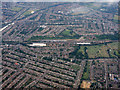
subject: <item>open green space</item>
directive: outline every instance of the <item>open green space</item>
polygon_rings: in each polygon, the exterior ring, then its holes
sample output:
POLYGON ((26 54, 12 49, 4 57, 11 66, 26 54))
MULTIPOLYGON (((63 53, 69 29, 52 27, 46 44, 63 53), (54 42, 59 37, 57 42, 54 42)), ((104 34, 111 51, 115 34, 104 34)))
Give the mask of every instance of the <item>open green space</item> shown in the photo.
POLYGON ((119 15, 118 17, 118 15, 114 15, 114 20, 118 20, 119 15))
MULTIPOLYGON (((67 30, 69 29, 65 30, 58 35, 54 36, 32 36, 31 39, 30 37, 28 41, 40 40, 45 39, 79 39, 81 36, 77 34, 71 30, 67 30)), ((41 30, 42 30, 42 29, 41 28, 41 30)))
POLYGON ((113 34, 115 35, 109 34, 105 35, 107 34, 101 35, 96 35, 96 39, 99 40, 118 40, 119 38, 119 34, 117 33, 113 34))
POLYGON ((33 36, 29 39, 27 40, 30 41, 36 41, 46 39, 52 40, 53 39, 57 39, 55 40, 60 39, 79 39, 81 37, 79 36, 75 37, 69 36, 64 36, 66 37, 60 36, 55 36, 57 37, 49 36, 33 36))
POLYGON ((82 79, 85 80, 89 80, 89 75, 90 77, 89 73, 90 75, 90 64, 89 60, 86 64, 83 74, 83 75, 82 79))
POLYGON ((29 10, 23 13, 23 15, 26 15, 24 16, 29 15, 31 14, 31 11, 29 10))
POLYGON ((21 7, 14 7, 10 10, 17 11, 19 11, 23 8, 21 7))
POLYGON ((67 30, 69 29, 65 30, 60 34, 64 36, 66 35, 69 36, 75 36, 76 34, 71 30, 67 30))
POLYGON ((89 45, 76 46, 74 51, 69 54, 71 59, 72 58, 74 57, 78 59, 82 59, 95 58, 118 58, 116 57, 120 56, 120 50, 118 50, 118 44, 120 43, 116 42, 112 42, 112 43, 101 44, 95 45, 91 45, 87 46, 89 45))

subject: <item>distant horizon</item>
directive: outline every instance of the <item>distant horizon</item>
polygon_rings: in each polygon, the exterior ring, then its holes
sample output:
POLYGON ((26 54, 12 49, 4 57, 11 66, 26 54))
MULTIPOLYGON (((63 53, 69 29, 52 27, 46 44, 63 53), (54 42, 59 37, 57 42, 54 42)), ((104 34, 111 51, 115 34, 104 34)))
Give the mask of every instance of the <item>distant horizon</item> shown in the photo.
POLYGON ((119 0, 0 0, 2 2, 109 2, 107 3, 112 2, 119 2, 119 0))

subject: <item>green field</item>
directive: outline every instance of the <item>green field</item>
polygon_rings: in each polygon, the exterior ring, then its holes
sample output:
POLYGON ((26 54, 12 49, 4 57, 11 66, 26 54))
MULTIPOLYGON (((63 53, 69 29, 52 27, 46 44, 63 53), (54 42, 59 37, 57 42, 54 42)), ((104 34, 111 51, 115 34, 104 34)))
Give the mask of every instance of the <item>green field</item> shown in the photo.
POLYGON ((105 35, 107 34, 99 35, 95 35, 97 41, 98 40, 118 40, 119 38, 119 34, 117 33, 113 34, 115 35, 109 34, 105 35))
POLYGON ((61 39, 61 40, 68 39, 77 39, 81 37, 79 36, 75 37, 71 36, 64 36, 66 37, 60 36, 55 36, 57 37, 49 36, 33 36, 27 40, 30 41, 34 41, 46 39, 52 40, 56 39, 54 40, 61 39))
POLYGON ((30 9, 28 10, 22 14, 26 16, 27 16, 32 14, 40 10, 38 9, 36 9, 32 10, 34 9, 30 9))
POLYGON ((88 55, 90 58, 103 57, 109 57, 108 53, 107 52, 107 47, 105 45, 99 46, 101 45, 95 45, 97 46, 92 46, 88 47, 88 55))
POLYGON ((120 20, 120 16, 116 15, 114 15, 114 20, 120 20))
POLYGON ((116 57, 116 55, 114 54, 115 53, 117 52, 117 48, 118 48, 118 43, 116 42, 115 43, 110 43, 106 45, 105 44, 102 44, 103 45, 87 46, 88 49, 87 49, 87 53, 88 53, 89 58, 98 58, 98 57, 116 57), (108 53, 108 50, 109 50, 109 53, 108 53), (109 54, 110 53, 110 54, 109 54))
POLYGON ((27 40, 29 41, 39 40, 46 39, 79 39, 81 36, 77 34, 71 30, 67 30, 69 29, 65 30, 58 35, 54 36, 32 36, 32 37, 27 40))
POLYGON ((90 62, 88 61, 85 67, 82 79, 85 80, 89 80, 90 68, 90 62))
POLYGON ((118 42, 112 42, 114 43, 100 44, 96 45, 84 46, 77 46, 80 48, 75 49, 75 51, 71 53, 70 52, 70 57, 74 57, 74 56, 79 59, 95 58, 117 58, 120 54, 118 52, 118 42))
POLYGON ((31 11, 29 10, 24 13, 22 14, 24 15, 27 16, 25 15, 30 15, 31 13, 31 11))
POLYGON ((72 36, 77 35, 71 30, 67 30, 69 29, 65 30, 60 34, 63 35, 72 36))
POLYGON ((17 11, 19 11, 23 8, 21 7, 14 7, 10 10, 17 11))

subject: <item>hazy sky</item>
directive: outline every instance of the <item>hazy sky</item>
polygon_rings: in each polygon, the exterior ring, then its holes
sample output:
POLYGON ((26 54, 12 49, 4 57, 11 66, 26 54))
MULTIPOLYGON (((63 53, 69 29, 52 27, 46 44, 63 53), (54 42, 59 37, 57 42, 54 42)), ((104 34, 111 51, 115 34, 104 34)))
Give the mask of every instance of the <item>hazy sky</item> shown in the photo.
POLYGON ((116 2, 120 1, 120 0, 0 0, 0 1, 5 2, 116 2))

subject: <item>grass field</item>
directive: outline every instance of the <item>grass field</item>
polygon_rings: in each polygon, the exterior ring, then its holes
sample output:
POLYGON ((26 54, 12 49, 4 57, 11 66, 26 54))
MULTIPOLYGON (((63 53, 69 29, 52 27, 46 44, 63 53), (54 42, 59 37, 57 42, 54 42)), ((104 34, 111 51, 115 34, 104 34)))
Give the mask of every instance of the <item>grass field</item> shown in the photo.
POLYGON ((90 67, 90 62, 88 61, 85 67, 85 68, 82 79, 85 80, 89 80, 89 76, 90 72, 89 73, 90 69, 89 71, 90 67))
POLYGON ((31 13, 31 11, 26 11, 26 12, 22 14, 24 15, 30 15, 31 13))
POLYGON ((78 50, 78 54, 79 52, 83 52, 81 53, 84 54, 84 48, 86 47, 82 47, 78 50))
POLYGON ((120 16, 116 15, 114 15, 114 20, 120 20, 120 16))
POLYGON ((107 44, 108 47, 114 49, 118 49, 118 44, 120 43, 116 42, 113 42, 115 43, 111 43, 107 44))
POLYGON ((10 10, 17 11, 19 11, 23 8, 19 7, 14 7, 10 10))
POLYGON ((118 42, 114 42, 112 43, 102 44, 87 46, 80 46, 80 49, 76 50, 76 51, 78 54, 81 53, 84 55, 84 59, 85 57, 85 48, 88 48, 86 49, 86 53, 87 53, 89 58, 113 58, 114 57, 115 58, 119 56, 120 54, 118 52, 118 42))
POLYGON ((32 14, 31 12, 33 11, 31 10, 28 10, 22 14, 26 16, 32 14))
POLYGON ((90 58, 103 57, 109 57, 108 52, 107 54, 107 49, 108 49, 105 45, 99 46, 101 45, 97 45, 95 46, 88 46, 88 55, 90 58))
POLYGON ((66 29, 68 30, 65 30, 61 33, 62 35, 73 36, 76 34, 70 30, 66 29))
POLYGON ((88 3, 87 7, 89 8, 96 9, 100 9, 101 8, 101 4, 97 3, 88 3))

